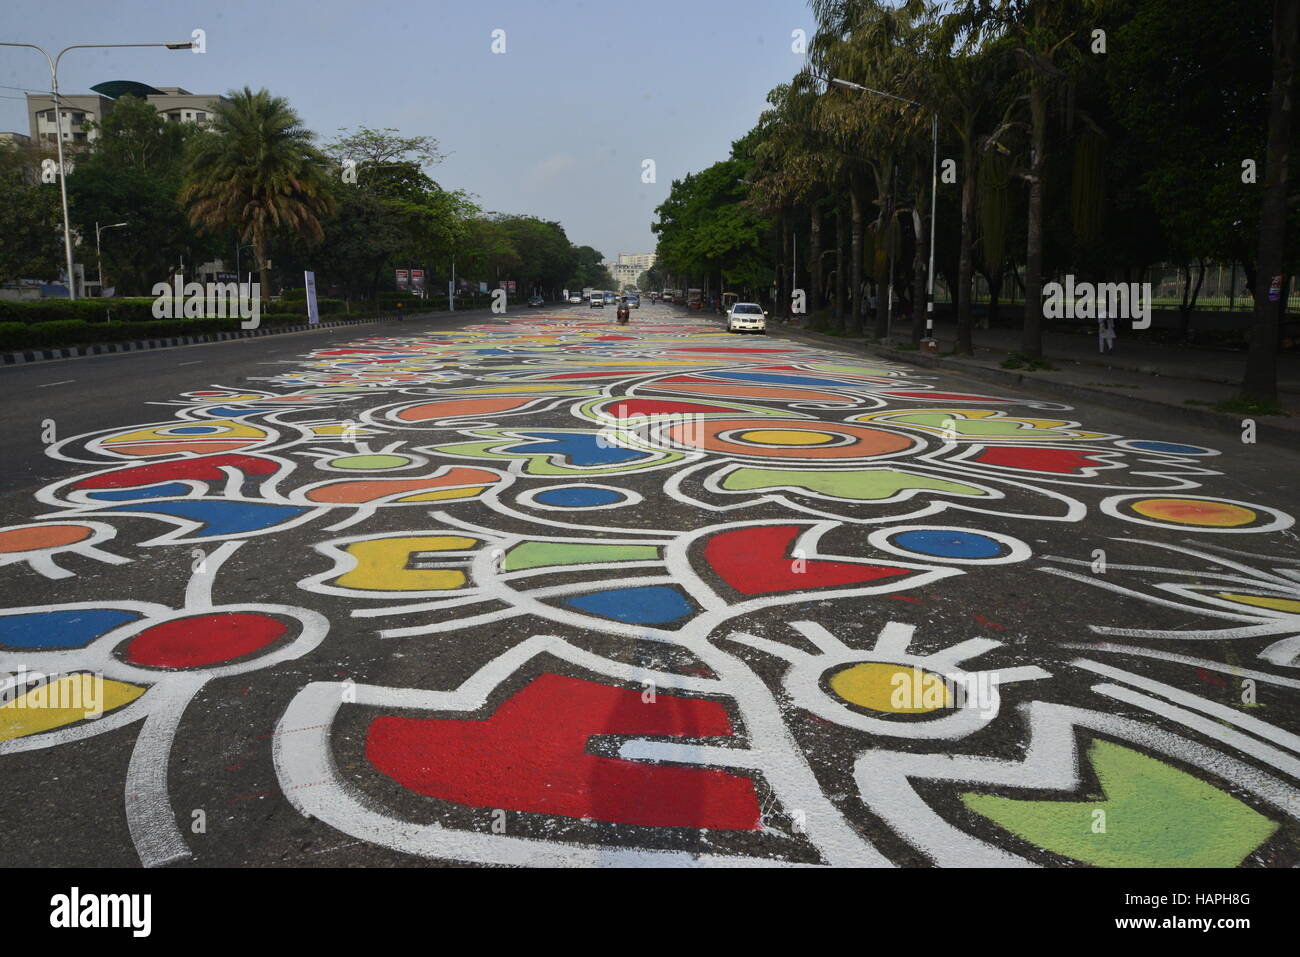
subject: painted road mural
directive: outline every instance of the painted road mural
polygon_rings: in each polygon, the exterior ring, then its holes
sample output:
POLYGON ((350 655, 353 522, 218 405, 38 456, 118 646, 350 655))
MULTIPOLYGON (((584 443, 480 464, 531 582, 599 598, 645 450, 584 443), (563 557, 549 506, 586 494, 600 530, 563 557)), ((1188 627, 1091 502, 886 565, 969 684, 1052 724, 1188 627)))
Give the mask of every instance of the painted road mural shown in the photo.
POLYGON ((58 767, 111 742, 123 759, 104 763, 105 818, 124 818, 134 858, 146 866, 208 861, 212 837, 260 803, 268 830, 328 831, 343 846, 383 848, 417 861, 547 865, 701 865, 1292 866, 1300 862, 1300 735, 1294 706, 1300 655, 1300 561, 1290 513, 1231 494, 1222 450, 1175 441, 1155 422, 1140 436, 1099 432, 1060 403, 946 389, 935 377, 774 337, 736 338, 703 321, 645 320, 624 328, 600 319, 530 316, 445 332, 361 338, 237 384, 206 384, 153 406, 143 420, 50 443, 58 479, 39 490, 28 521, 0 529, 0 673, 8 675, 0 718, 0 770, 58 767), (88 718, 76 696, 97 679, 102 715, 88 718), (229 743, 181 760, 183 742, 198 735, 229 743), (148 568, 149 590, 122 584, 126 567, 148 568))

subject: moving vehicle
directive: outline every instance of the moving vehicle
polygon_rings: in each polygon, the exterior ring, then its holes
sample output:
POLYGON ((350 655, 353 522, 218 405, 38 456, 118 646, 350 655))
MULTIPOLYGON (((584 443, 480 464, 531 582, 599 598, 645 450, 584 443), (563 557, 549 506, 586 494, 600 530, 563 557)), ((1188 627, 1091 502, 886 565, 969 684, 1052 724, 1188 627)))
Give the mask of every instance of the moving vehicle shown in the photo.
POLYGON ((618 323, 627 323, 630 318, 630 310, 627 301, 626 300, 619 302, 616 317, 618 323))
POLYGON ((626 298, 627 305, 631 308, 640 308, 640 296, 637 294, 629 294, 626 298))
POLYGON ((527 305, 530 307, 539 307, 544 305, 545 301, 543 297, 539 295, 535 295, 528 298, 527 305))
POLYGON ((733 306, 739 301, 739 294, 732 292, 723 292, 721 300, 721 310, 724 315, 728 314, 733 306))
POLYGON ((605 301, 604 296, 598 292, 594 292, 590 295, 589 302, 589 308, 603 308, 605 301))
POLYGON ((583 297, 581 293, 575 291, 570 294, 568 298, 568 304, 581 304, 583 301, 583 297))
POLYGON ((727 314, 727 331, 731 333, 747 331, 753 331, 765 334, 765 319, 767 314, 758 303, 735 303, 727 314))
POLYGON ((702 290, 697 288, 692 288, 687 291, 687 302, 688 308, 697 310, 702 308, 703 304, 702 297, 702 290))

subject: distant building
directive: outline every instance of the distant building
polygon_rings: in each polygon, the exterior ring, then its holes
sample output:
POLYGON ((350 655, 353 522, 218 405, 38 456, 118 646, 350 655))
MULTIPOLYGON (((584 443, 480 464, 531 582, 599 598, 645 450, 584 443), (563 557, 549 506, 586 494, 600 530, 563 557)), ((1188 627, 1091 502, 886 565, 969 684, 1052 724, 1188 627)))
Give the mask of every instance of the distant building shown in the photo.
POLYGON ((26 94, 31 139, 44 143, 54 143, 57 129, 65 142, 86 142, 94 139, 96 134, 87 127, 91 123, 101 123, 119 97, 130 95, 144 99, 171 122, 193 122, 203 125, 209 122, 214 105, 223 98, 216 94, 193 94, 180 87, 154 87, 134 81, 120 80, 96 84, 90 94, 60 94, 61 114, 56 124, 53 97, 48 94, 26 94))
POLYGON ((634 285, 640 275, 654 265, 656 258, 654 253, 642 254, 619 254, 617 261, 609 261, 604 263, 611 273, 619 286, 634 285))

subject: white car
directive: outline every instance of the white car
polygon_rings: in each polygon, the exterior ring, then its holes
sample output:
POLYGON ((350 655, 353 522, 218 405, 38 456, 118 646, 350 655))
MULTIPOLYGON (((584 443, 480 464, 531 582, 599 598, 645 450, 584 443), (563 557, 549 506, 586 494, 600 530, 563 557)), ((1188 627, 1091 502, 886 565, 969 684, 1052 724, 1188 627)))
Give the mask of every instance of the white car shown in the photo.
POLYGON ((727 315, 727 329, 728 333, 751 331, 765 334, 765 319, 767 314, 758 303, 735 303, 727 315))
POLYGON ((574 293, 570 295, 568 300, 569 304, 576 304, 580 305, 583 300, 581 293, 574 293))
POLYGON ((589 308, 603 308, 605 301, 603 295, 593 292, 589 301, 589 308))

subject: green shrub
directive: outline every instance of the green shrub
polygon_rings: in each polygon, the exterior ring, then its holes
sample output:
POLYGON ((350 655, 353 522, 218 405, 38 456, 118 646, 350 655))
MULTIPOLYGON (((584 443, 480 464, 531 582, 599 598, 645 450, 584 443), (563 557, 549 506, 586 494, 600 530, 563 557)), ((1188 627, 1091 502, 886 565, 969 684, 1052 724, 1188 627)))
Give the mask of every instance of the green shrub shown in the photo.
POLYGON ((0 321, 0 351, 18 351, 28 347, 28 324, 22 322, 0 321))

